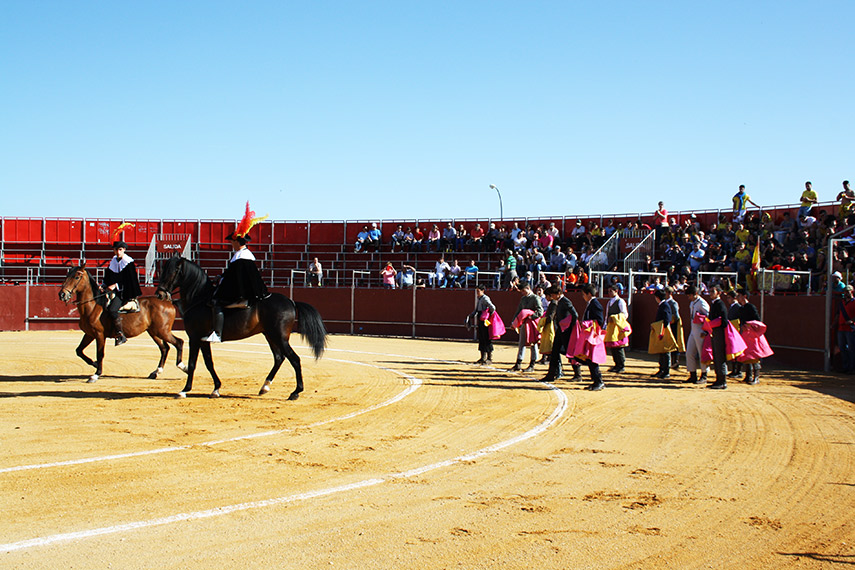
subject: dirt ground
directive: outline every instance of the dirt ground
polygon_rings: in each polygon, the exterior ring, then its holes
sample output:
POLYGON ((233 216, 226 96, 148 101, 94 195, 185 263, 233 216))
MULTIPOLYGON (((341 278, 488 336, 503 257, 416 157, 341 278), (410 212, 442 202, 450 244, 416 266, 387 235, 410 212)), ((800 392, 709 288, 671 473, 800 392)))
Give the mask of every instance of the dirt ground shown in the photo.
POLYGON ((493 369, 466 364, 478 357, 474 344, 333 336, 324 358, 316 362, 295 337, 304 365, 306 391, 298 401, 288 401, 294 374, 286 363, 268 395, 256 395, 273 360, 262 337, 215 346, 214 359, 224 384, 219 399, 210 399, 211 377, 202 370, 188 399, 174 399, 184 379, 172 360, 160 380, 145 379, 155 366, 158 352, 149 338, 137 338, 118 348, 108 346, 104 375, 96 384, 84 382, 92 370, 74 355, 79 332, 0 333, 0 568, 405 568, 832 568, 855 564, 855 436, 855 391, 850 377, 766 371, 757 387, 734 382, 723 392, 681 383, 683 370, 669 382, 653 381, 654 363, 643 355, 631 354, 628 374, 606 376, 607 389, 594 393, 582 390, 584 383, 559 381, 554 388, 529 376, 508 372, 516 347, 498 347, 493 369))

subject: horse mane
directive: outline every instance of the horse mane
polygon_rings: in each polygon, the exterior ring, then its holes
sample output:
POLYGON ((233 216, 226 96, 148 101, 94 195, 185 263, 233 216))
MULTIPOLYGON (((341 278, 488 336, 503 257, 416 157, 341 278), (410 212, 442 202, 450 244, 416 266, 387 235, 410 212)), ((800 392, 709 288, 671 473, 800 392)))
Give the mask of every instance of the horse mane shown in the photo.
MULTIPOLYGON (((183 261, 184 272, 181 280, 179 284, 181 291, 181 296, 184 306, 188 307, 200 299, 205 300, 212 292, 212 287, 211 282, 206 272, 198 265, 188 259, 184 258, 183 261)), ((181 258, 177 255, 168 260, 161 275, 168 275, 177 270, 177 264, 181 258)))

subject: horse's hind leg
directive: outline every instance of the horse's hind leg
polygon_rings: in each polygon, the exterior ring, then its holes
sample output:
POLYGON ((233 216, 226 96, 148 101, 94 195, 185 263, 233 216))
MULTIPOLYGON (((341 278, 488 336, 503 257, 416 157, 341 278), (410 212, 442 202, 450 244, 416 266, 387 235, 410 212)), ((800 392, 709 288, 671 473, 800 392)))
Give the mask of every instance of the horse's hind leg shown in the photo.
POLYGON ((220 395, 219 391, 221 386, 221 382, 215 371, 213 361, 210 343, 204 341, 201 345, 201 349, 206 366, 213 379, 215 388, 211 395, 212 398, 218 398, 220 395))
POLYGON ((96 359, 95 364, 96 370, 94 374, 88 379, 87 383, 95 383, 100 377, 102 375, 103 361, 105 353, 105 346, 106 340, 104 336, 99 336, 94 339, 96 342, 96 359))
POLYGON ((148 377, 150 379, 157 379, 158 376, 163 373, 165 363, 168 355, 169 349, 167 342, 150 332, 149 334, 160 350, 161 357, 157 367, 148 377))
POLYGON ((286 357, 294 369, 296 378, 296 388, 289 396, 289 400, 296 400, 304 389, 303 384, 300 358, 289 344, 287 340, 280 338, 274 340, 267 338, 274 355, 274 365, 259 393, 260 396, 266 393, 270 390, 270 385, 284 359, 286 357))

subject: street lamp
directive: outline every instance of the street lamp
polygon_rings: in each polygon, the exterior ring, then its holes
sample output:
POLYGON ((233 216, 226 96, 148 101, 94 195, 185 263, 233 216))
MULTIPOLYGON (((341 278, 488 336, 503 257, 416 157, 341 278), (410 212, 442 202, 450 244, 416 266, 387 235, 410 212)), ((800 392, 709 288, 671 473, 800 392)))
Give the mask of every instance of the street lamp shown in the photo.
POLYGON ((493 184, 491 184, 488 186, 492 189, 496 190, 496 191, 498 195, 500 206, 500 220, 503 220, 503 214, 502 199, 501 194, 498 187, 493 184))

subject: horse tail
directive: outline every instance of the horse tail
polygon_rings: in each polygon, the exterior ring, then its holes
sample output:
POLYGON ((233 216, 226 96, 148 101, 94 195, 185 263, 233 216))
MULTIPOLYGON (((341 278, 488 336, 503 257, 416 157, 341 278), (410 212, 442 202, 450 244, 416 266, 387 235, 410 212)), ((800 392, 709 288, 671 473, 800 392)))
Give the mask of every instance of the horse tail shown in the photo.
POLYGON ((307 303, 299 302, 295 302, 297 314, 299 333, 310 343, 315 358, 318 359, 322 356, 327 344, 327 332, 321 317, 317 309, 307 303))

